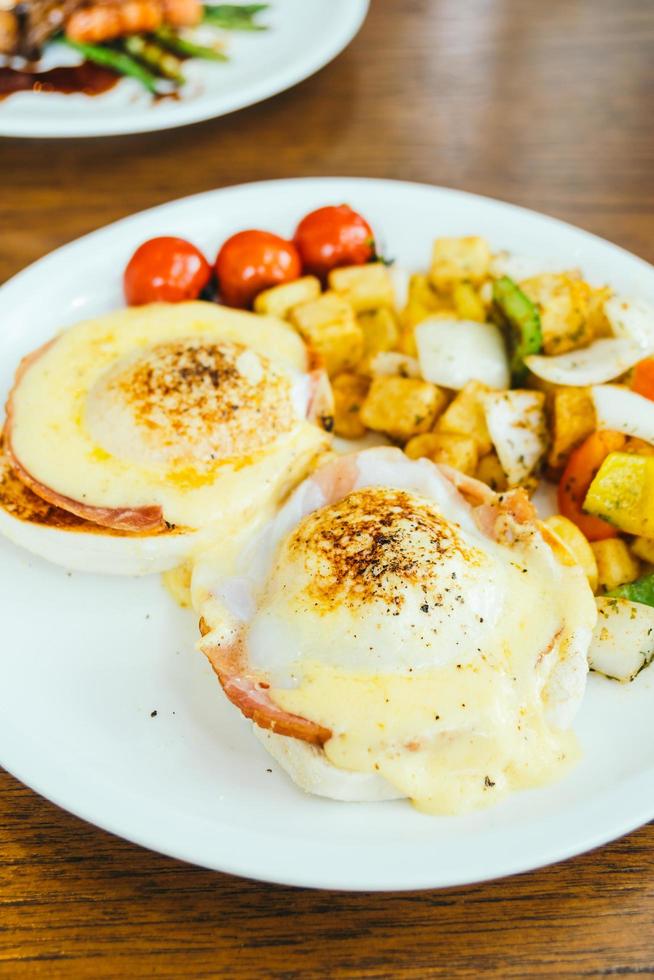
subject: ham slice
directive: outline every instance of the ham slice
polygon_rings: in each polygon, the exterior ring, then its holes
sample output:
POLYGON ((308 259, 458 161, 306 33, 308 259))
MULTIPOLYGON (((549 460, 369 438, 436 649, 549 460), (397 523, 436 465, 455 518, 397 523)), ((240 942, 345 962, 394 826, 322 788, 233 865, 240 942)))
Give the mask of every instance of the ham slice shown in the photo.
MULTIPOLYGON (((255 677, 248 669, 242 636, 229 646, 219 646, 208 641, 200 644, 202 651, 207 657, 227 697, 244 715, 260 727, 282 735, 293 737, 317 746, 322 746, 331 736, 331 731, 317 723, 285 711, 273 703, 268 693, 269 683, 255 677)), ((200 632, 209 637, 207 623, 200 619, 200 632)))

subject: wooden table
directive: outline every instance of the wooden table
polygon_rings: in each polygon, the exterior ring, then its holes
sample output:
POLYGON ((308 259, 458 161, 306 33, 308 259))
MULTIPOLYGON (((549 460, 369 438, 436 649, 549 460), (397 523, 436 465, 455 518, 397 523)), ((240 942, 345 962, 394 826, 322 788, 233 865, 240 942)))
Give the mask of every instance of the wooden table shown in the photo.
MULTIPOLYGON (((301 175, 367 175, 433 182, 499 197, 565 218, 654 260, 654 127, 654 8, 649 0, 466 0, 377 0, 359 37, 335 63, 290 92, 232 116, 174 132, 113 139, 62 142, 6 141, 0 144, 3 184, 0 200, 0 280, 60 244, 125 214, 183 195, 241 181, 301 175)), ((354 895, 312 892, 257 884, 189 867, 117 840, 65 814, 0 774, 0 977, 228 976, 233 977, 457 977, 593 976, 613 973, 654 975, 654 828, 646 827, 615 844, 557 867, 483 886, 401 895, 354 895)))

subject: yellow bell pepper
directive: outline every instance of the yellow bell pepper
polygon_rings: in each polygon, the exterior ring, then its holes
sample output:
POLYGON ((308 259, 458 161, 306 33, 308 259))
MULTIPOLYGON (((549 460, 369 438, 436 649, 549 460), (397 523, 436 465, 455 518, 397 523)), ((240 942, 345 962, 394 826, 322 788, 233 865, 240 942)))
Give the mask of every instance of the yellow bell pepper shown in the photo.
POLYGON ((621 530, 636 535, 654 539, 654 457, 613 451, 606 457, 590 486, 582 508, 589 513, 602 518, 621 530))

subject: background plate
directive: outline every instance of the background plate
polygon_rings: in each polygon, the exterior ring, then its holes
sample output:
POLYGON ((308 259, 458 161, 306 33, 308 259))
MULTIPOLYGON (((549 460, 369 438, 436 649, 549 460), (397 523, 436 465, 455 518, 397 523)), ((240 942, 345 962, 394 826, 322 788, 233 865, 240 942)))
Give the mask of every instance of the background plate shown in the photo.
MULTIPOLYGON (((593 676, 576 726, 585 752, 582 763, 568 778, 548 788, 514 795, 494 809, 458 818, 426 817, 405 803, 341 804, 303 795, 274 766, 236 710, 221 695, 207 661, 193 649, 196 635, 194 616, 175 607, 156 578, 123 580, 67 573, 0 541, 0 590, 4 639, 0 648, 0 761, 9 771, 49 799, 105 829, 159 851, 215 869, 288 884, 359 890, 408 889, 462 884, 521 871, 576 854, 624 833, 654 816, 654 741, 651 736, 654 668, 625 688, 593 676)), ((435 234, 482 234, 494 245, 584 268, 590 278, 654 302, 654 269, 621 249, 566 224, 506 204, 450 190, 390 181, 343 179, 307 179, 245 185, 188 198, 128 218, 66 246, 31 266, 0 289, 0 396, 4 397, 19 357, 48 338, 59 327, 121 304, 121 271, 134 248, 150 235, 175 234, 190 238, 212 257, 224 238, 240 228, 261 226, 289 236, 300 216, 319 205, 347 201, 370 219, 383 251, 408 268, 425 268, 435 234)))
MULTIPOLYGON (((271 0, 271 8, 260 16, 261 22, 271 25, 267 32, 226 32, 230 61, 225 64, 194 60, 186 63, 187 89, 180 100, 165 99, 155 103, 139 83, 126 78, 106 94, 98 96, 22 93, 0 101, 0 136, 53 137, 84 137, 142 132, 172 128, 216 117, 263 100, 294 85, 313 74, 337 56, 357 33, 367 13, 369 0, 271 0)), ((45 67, 66 62, 67 53, 53 46, 45 52, 45 67)))

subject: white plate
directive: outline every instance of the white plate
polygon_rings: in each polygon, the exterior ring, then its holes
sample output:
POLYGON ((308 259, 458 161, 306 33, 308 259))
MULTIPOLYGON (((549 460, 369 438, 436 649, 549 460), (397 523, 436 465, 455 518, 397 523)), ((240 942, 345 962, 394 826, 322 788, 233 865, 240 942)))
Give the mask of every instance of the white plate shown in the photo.
MULTIPOLYGON (((66 809, 127 839, 207 867, 276 882, 343 889, 409 889, 461 884, 518 872, 576 854, 622 834, 654 817, 654 741, 652 734, 654 667, 625 688, 592 676, 577 727, 584 749, 584 761, 568 778, 548 788, 516 794, 496 808, 460 818, 426 817, 406 803, 340 804, 302 795, 274 766, 235 709, 224 699, 205 659, 192 649, 197 635, 193 616, 176 608, 157 580, 117 580, 66 573, 1 541, 0 584, 3 636, 0 652, 0 762, 17 777, 66 809)), ((131 217, 70 244, 38 262, 0 289, 0 397, 5 393, 18 357, 42 342, 60 326, 119 304, 122 267, 136 245, 151 235, 169 233, 190 237, 211 256, 224 238, 238 228, 260 226, 288 235, 304 212, 324 203, 348 201, 369 218, 386 252, 408 268, 424 268, 434 235, 480 233, 495 245, 585 268, 591 277, 654 302, 654 268, 613 245, 557 221, 506 204, 444 189, 387 181, 344 179, 309 179, 247 185, 196 196, 131 217)))
MULTIPOLYGON (((261 23, 269 23, 270 29, 264 32, 225 32, 230 62, 217 63, 195 60, 186 62, 185 73, 188 83, 180 100, 165 99, 155 103, 139 83, 126 79, 101 96, 67 95, 52 93, 18 93, 0 102, 0 136, 45 137, 84 137, 144 132, 176 127, 216 117, 258 102, 286 89, 315 73, 339 54, 357 33, 367 13, 369 0, 271 0, 271 8, 260 15, 261 23)), ((71 62, 70 53, 55 45, 46 50, 43 63, 46 68, 71 62)))

